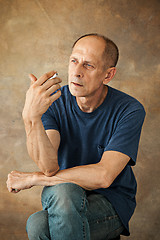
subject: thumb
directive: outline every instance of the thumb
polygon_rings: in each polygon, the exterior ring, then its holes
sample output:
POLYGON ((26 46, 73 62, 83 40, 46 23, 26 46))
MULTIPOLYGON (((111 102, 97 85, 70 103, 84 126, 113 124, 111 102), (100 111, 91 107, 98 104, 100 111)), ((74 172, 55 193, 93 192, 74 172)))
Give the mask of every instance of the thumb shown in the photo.
POLYGON ((37 79, 33 74, 29 74, 29 77, 31 81, 31 84, 33 84, 37 79))

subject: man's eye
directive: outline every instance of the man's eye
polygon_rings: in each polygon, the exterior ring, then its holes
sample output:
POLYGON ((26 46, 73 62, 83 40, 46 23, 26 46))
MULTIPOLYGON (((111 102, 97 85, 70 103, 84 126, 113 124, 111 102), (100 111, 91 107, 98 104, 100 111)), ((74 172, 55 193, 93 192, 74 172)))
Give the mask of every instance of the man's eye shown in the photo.
POLYGON ((71 62, 75 63, 77 61, 75 59, 71 59, 71 62))
POLYGON ((94 68, 91 64, 88 63, 85 65, 89 68, 94 68))

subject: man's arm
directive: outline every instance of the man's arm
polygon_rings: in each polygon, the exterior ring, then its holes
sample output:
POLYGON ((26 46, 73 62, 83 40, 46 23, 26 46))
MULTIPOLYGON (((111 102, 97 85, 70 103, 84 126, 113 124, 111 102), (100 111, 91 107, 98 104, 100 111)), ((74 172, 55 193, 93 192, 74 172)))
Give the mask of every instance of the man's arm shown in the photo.
POLYGON ((85 165, 59 171, 58 173, 51 177, 47 177, 42 173, 27 173, 13 172, 8 175, 7 187, 10 192, 15 192, 14 188, 15 189, 21 190, 29 188, 33 186, 51 186, 63 183, 69 182, 74 183, 82 187, 87 190, 92 190, 100 188, 108 188, 124 168, 128 162, 130 158, 126 155, 122 153, 114 151, 105 151, 100 162, 96 164, 85 165))
POLYGON ((30 156, 35 162, 41 171, 47 176, 51 176, 53 175, 59 170, 57 153, 60 141, 60 135, 58 131, 56 130, 51 130, 54 131, 54 136, 52 137, 53 141, 52 139, 53 145, 51 142, 48 137, 49 133, 49 129, 47 135, 42 124, 41 120, 40 120, 35 123, 28 123, 27 126, 30 124, 30 132, 27 136, 27 146, 28 152, 30 156))
MULTIPOLYGON (((71 182, 76 184, 86 189, 91 190, 97 189, 100 188, 106 188, 110 186, 114 180, 120 173, 124 168, 126 166, 130 159, 130 157, 120 152, 114 151, 107 151, 103 153, 103 154, 100 162, 96 164, 92 164, 80 166, 58 171, 53 177, 49 178, 46 177, 42 175, 36 175, 34 179, 36 185, 41 184, 39 185, 48 186, 55 185, 64 182, 71 182)), ((49 137, 51 142, 52 142, 53 134, 53 130, 50 130, 50 134, 49 137)))
MULTIPOLYGON (((58 172, 53 177, 49 178, 42 177, 42 184, 44 179, 46 179, 46 184, 52 185, 57 184, 63 182, 71 182, 76 184, 88 190, 92 190, 100 188, 108 188, 124 168, 127 164, 130 158, 126 155, 122 153, 113 151, 105 151, 100 162, 96 164, 94 164, 79 166, 68 169, 62 170, 58 172)), ((40 175, 39 177, 37 183, 41 179, 40 175)))
POLYGON ((38 80, 34 75, 30 75, 31 81, 31 85, 27 92, 26 97, 25 105, 23 111, 23 118, 25 126, 27 141, 27 146, 28 152, 30 156, 35 162, 43 173, 48 176, 54 175, 58 171, 59 167, 58 164, 57 153, 60 141, 60 135, 57 130, 52 130, 52 135, 49 139, 50 131, 46 133, 41 120, 42 115, 55 100, 61 96, 60 90, 53 94, 56 90, 60 88, 59 82, 61 82, 60 78, 50 79, 49 78, 54 75, 54 71, 42 75, 38 80))

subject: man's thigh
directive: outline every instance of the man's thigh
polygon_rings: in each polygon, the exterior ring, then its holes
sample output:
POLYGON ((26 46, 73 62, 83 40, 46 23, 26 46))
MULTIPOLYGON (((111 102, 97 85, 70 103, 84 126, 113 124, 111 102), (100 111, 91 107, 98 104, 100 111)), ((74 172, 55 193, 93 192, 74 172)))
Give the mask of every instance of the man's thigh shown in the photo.
POLYGON ((122 232, 124 228, 117 214, 109 201, 103 196, 99 194, 95 193, 92 193, 88 195, 87 200, 88 198, 88 203, 87 218, 89 223, 90 229, 91 240, 104 240, 113 238, 117 236, 122 232))
MULTIPOLYGON (((117 236, 122 232, 124 228, 119 218, 111 204, 105 197, 101 195, 94 192, 87 192, 86 198, 87 208, 86 215, 86 219, 88 220, 91 238, 89 239, 94 240, 105 240, 113 238, 117 236)), ((43 239, 50 239, 49 233, 48 218, 48 212, 46 211, 41 211, 41 212, 34 214, 29 218, 28 223, 28 230, 28 235, 34 236, 38 234, 40 236, 44 235, 43 236, 42 240, 43 239), (46 238, 44 238, 45 235, 46 238)), ((32 238, 28 238, 31 239, 35 239, 33 236, 32 238)))

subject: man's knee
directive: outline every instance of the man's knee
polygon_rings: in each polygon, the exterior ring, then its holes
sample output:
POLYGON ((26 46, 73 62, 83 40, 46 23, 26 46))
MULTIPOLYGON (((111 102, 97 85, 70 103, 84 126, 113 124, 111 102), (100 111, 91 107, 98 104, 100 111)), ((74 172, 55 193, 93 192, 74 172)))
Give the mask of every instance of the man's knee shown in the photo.
POLYGON ((47 208, 53 206, 53 210, 56 211, 56 208, 59 213, 62 211, 62 214, 68 214, 67 211, 71 212, 77 210, 77 211, 81 211, 82 208, 84 208, 86 201, 86 197, 85 190, 79 186, 75 184, 71 183, 64 183, 49 187, 44 188, 42 195, 42 201, 43 209, 48 210, 50 210, 47 208))
POLYGON ((41 211, 33 214, 28 218, 26 228, 27 233, 30 240, 41 239, 49 239, 49 232, 48 219, 48 215, 47 211, 41 211))

